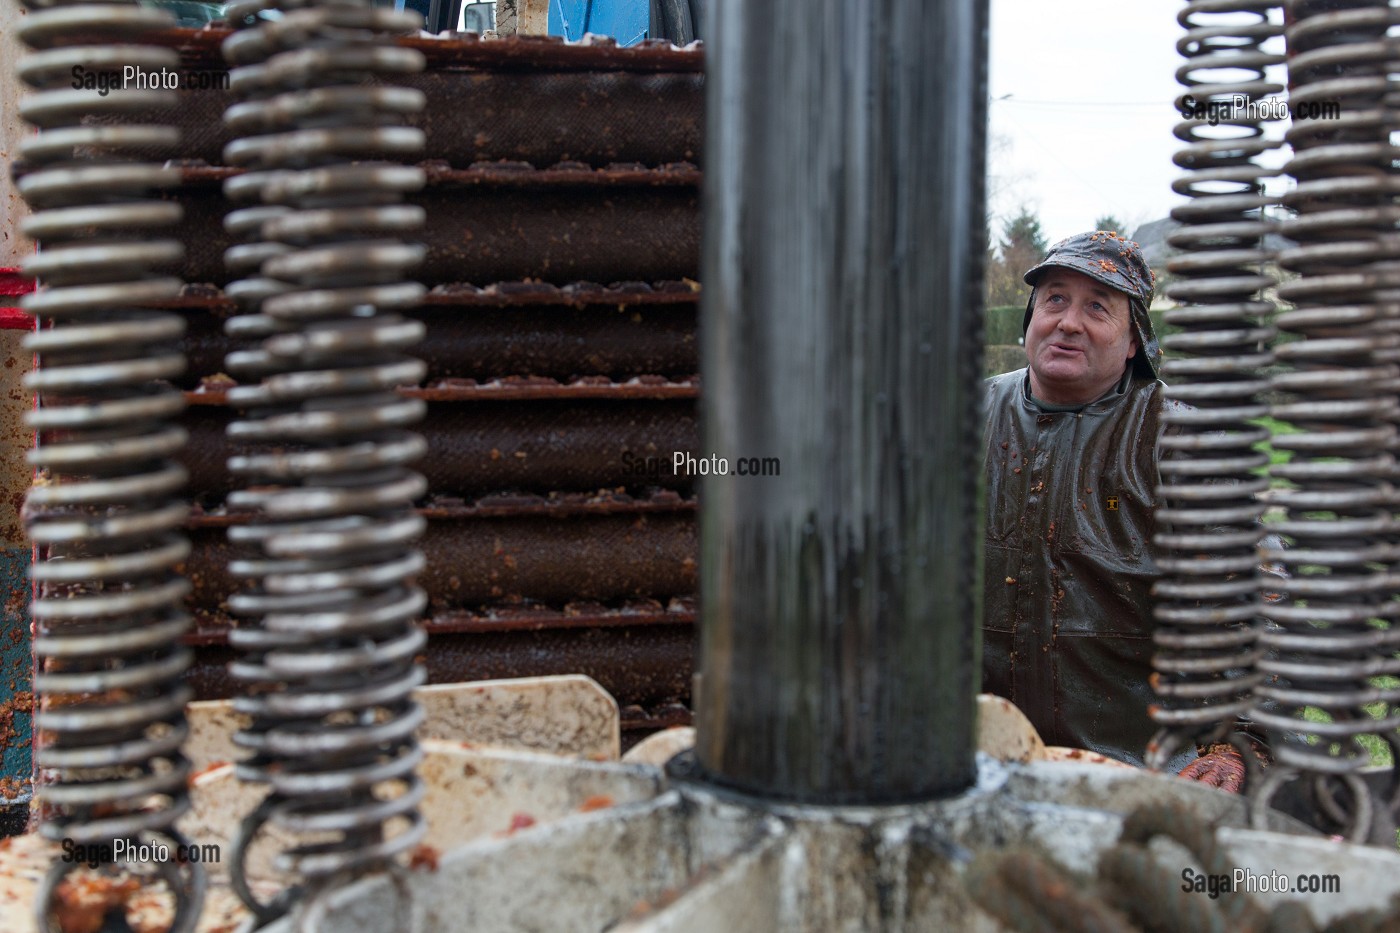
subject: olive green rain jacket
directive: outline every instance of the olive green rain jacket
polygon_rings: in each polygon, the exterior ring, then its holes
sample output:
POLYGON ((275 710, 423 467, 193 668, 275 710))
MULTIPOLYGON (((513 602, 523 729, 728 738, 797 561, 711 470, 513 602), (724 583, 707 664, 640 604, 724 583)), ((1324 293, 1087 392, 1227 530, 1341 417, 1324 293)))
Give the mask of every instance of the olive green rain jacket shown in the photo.
POLYGON ((1008 698, 1027 715, 1047 744, 1087 748, 1137 765, 1143 762, 1145 747, 1156 729, 1146 709, 1156 699, 1150 684, 1153 622, 1150 590, 1157 576, 1151 550, 1153 496, 1158 483, 1156 448, 1163 406, 1181 404, 1163 399, 1164 383, 1129 372, 1109 395, 1074 411, 1039 405, 1029 397, 1026 369, 987 380, 987 506, 982 690, 1008 698))

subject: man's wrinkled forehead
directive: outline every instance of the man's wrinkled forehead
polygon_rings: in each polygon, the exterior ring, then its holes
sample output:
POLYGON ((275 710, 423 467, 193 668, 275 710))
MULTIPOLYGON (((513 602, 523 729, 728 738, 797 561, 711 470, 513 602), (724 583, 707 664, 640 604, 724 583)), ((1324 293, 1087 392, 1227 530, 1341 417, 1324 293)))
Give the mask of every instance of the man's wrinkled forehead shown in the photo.
POLYGON ((1075 271, 1052 266, 1039 276, 1034 287, 1038 292, 1058 287, 1062 288, 1076 281, 1087 286, 1091 294, 1099 298, 1115 303, 1121 302, 1126 307, 1130 301, 1130 296, 1119 290, 1110 287, 1086 275, 1075 271))

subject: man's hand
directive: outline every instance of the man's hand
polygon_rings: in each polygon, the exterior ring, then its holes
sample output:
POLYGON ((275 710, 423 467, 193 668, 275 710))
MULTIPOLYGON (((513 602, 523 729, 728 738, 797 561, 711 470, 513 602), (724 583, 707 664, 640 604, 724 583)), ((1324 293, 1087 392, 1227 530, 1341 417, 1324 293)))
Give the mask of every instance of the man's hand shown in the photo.
POLYGON ((1189 764, 1180 773, 1181 777, 1200 782, 1233 793, 1238 793, 1243 786, 1246 764, 1237 750, 1231 745, 1222 743, 1210 746, 1205 753, 1189 764))

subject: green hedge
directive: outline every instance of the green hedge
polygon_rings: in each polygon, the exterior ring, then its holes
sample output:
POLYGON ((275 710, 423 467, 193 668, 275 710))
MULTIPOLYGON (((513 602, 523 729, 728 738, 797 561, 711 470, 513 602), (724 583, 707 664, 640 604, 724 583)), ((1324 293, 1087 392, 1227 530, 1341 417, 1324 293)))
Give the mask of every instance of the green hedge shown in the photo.
POLYGON ((985 348, 984 363, 984 375, 989 376, 1022 368, 1026 366, 1026 358, 1024 348, 1018 345, 989 345, 985 348))
POLYGON ((1022 336, 1021 324, 1024 313, 1024 307, 1005 306, 988 308, 985 317, 986 342, 987 346, 1016 344, 1022 336))

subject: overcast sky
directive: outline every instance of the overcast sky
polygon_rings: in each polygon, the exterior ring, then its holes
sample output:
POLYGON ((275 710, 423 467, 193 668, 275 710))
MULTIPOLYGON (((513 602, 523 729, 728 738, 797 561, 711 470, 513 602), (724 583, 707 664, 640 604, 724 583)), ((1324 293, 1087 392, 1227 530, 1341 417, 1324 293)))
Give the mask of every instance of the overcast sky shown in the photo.
POLYGON ((1183 5, 1179 0, 1060 0, 1050 3, 1027 0, 991 0, 989 194, 994 236, 1001 235, 1000 221, 1025 204, 1038 212, 1049 242, 1089 229, 1100 215, 1112 214, 1123 220, 1129 234, 1141 223, 1166 216, 1181 199, 1169 187, 1180 172, 1170 161, 1179 144, 1171 131, 1180 118, 1172 102, 1182 92, 1174 73, 1183 61, 1174 47, 1183 31, 1174 18, 1183 5))

